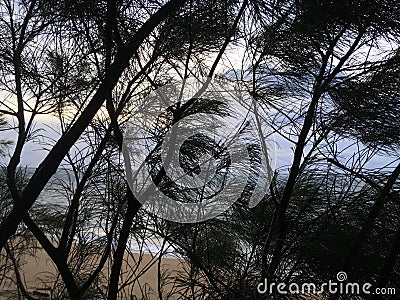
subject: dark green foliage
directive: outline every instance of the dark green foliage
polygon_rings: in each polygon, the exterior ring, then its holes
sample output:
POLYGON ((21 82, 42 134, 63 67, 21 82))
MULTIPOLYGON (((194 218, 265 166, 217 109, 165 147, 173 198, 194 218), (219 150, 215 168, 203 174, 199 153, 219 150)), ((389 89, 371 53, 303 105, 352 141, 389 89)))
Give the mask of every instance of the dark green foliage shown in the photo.
POLYGON ((232 30, 232 26, 235 16, 236 5, 237 1, 233 0, 226 1, 216 0, 207 0, 205 1, 190 1, 186 4, 185 9, 170 17, 161 28, 159 34, 156 44, 156 49, 164 56, 171 56, 177 58, 183 58, 189 47, 193 53, 201 53, 219 49, 226 38, 232 30))
POLYGON ((395 30, 399 30, 399 24, 396 20, 400 10, 399 4, 395 1, 355 0, 348 1, 344 0, 337 1, 325 0, 320 1, 316 0, 298 0, 295 5, 299 12, 298 21, 298 29, 309 33, 320 34, 319 29, 329 27, 329 29, 334 29, 344 25, 357 27, 370 26, 382 31, 395 30))
MULTIPOLYGON (((234 299, 257 299, 256 288, 265 275, 274 281, 322 283, 334 279, 338 271, 347 271, 352 282, 377 282, 399 226, 399 192, 398 175, 391 178, 386 167, 369 165, 369 157, 381 159, 373 150, 378 150, 396 161, 400 148, 400 63, 398 46, 400 34, 400 1, 356 0, 349 1, 307 0, 249 1, 237 28, 232 28, 242 2, 234 0, 187 1, 183 7, 144 33, 143 43, 137 44, 134 35, 164 1, 72 1, 17 1, 15 13, 3 2, 0 48, 1 92, 6 93, 1 107, 19 130, 22 144, 40 137, 34 129, 37 114, 51 114, 59 117, 61 137, 72 149, 58 145, 59 163, 46 162, 54 173, 62 160, 67 166, 66 178, 61 179, 41 166, 36 182, 43 188, 52 175, 55 197, 48 197, 45 205, 39 201, 27 208, 47 252, 58 265, 54 288, 59 298, 82 298, 79 290, 97 267, 101 254, 113 267, 131 250, 128 245, 135 237, 143 243, 156 237, 170 245, 186 261, 185 270, 173 278, 175 284, 194 293, 179 291, 181 298, 234 299), (140 115, 133 115, 151 90, 172 81, 175 76, 202 76, 209 71, 208 62, 228 39, 232 39, 222 58, 230 51, 230 46, 239 44, 245 55, 231 59, 244 62, 238 77, 264 110, 266 122, 289 143, 284 162, 260 204, 250 210, 248 203, 261 172, 259 139, 250 134, 253 124, 245 123, 239 131, 250 136, 246 145, 250 153, 249 174, 244 190, 232 196, 236 202, 228 211, 211 220, 196 224, 180 224, 157 220, 143 211, 125 182, 116 132, 130 116, 140 119, 140 115), (369 218, 373 223, 361 242, 359 252, 350 257, 351 247, 369 218), (24 17, 31 8, 26 34, 19 41, 24 17), (129 53, 123 44, 132 39, 131 57, 119 57, 117 53, 129 53), (101 81, 111 73, 116 78, 116 86, 101 81), (81 118, 80 125, 70 130, 83 111, 94 118, 81 118), (87 109, 94 98, 98 107, 87 113, 87 109), (395 182, 384 191, 388 178, 395 182), (27 127, 27 137, 23 136, 21 127, 27 127), (100 84, 105 87, 93 98, 100 84), (117 67, 109 68, 117 56, 117 67), (51 202, 63 199, 62 206, 51 202), (123 114, 115 113, 121 107, 123 114)), ((216 161, 216 172, 203 188, 182 187, 166 175, 161 157, 161 146, 169 129, 182 119, 202 114, 233 118, 235 111, 222 100, 203 95, 163 109, 148 139, 151 153, 144 162, 160 191, 175 201, 200 202, 211 198, 222 191, 229 175, 235 175, 227 148, 204 134, 195 134, 186 139, 179 150, 179 164, 186 174, 194 177, 202 172, 201 159, 206 153, 216 161)), ((111 282, 108 274, 99 274, 82 292, 83 298, 105 298, 111 282)), ((6 170, 0 173, 0 221, 4 220, 16 204, 8 189, 6 170)), ((16 157, 17 185, 22 192, 30 175, 22 171, 17 157, 24 156, 25 147, 16 157)), ((115 300, 119 288, 137 275, 136 260, 127 272, 132 276, 125 282, 119 281, 121 270, 116 267, 115 300)), ((390 284, 398 289, 400 266, 396 255, 390 275, 390 284)), ((30 238, 28 231, 17 212, 18 235, 30 238)), ((0 155, 5 154, 7 142, 0 138, 0 155)), ((7 124, 0 114, 0 134, 7 124)), ((0 266, 1 272, 11 266, 8 261, 0 266)), ((217 68, 234 68, 224 61, 217 68)), ((49 139, 50 150, 55 144, 51 135, 49 139)), ((36 185, 29 190, 40 195, 36 185)))
POLYGON ((399 149, 400 123, 400 62, 399 55, 396 54, 381 65, 376 67, 376 69, 359 80, 352 80, 333 90, 331 94, 335 103, 338 105, 339 113, 337 131, 346 134, 356 137, 367 144, 377 148, 389 149, 395 151, 399 149))

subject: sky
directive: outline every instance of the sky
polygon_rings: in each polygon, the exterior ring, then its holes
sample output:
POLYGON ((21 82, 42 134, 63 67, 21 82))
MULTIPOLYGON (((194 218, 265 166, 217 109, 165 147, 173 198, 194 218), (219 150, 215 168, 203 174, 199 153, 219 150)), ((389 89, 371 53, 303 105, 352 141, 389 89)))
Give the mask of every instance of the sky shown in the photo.
MULTIPOLYGON (((21 166, 37 167, 44 158, 47 152, 48 144, 52 139, 57 140, 59 136, 60 129, 58 120, 54 116, 48 115, 41 115, 36 118, 35 129, 39 130, 36 138, 25 145, 21 159, 21 166)), ((230 47, 226 52, 218 66, 216 73, 223 73, 227 74, 227 70, 240 70, 244 68, 242 59, 245 54, 245 49, 239 45, 230 47)), ((294 148, 295 145, 287 141, 278 135, 275 135, 275 161, 276 167, 284 170, 288 168, 292 160, 294 148)), ((369 164, 370 168, 379 167, 390 163, 390 158, 383 155, 377 155, 369 164)), ((16 133, 14 130, 0 132, 0 139, 3 139, 15 141, 16 133)), ((352 153, 358 150, 356 147, 351 147, 344 153, 344 157, 350 157, 352 153)), ((9 154, 4 157, 0 157, 0 164, 7 164, 9 158, 9 154)), ((210 56, 203 63, 211 65, 216 57, 210 56)), ((337 146, 343 148, 348 147, 348 143, 343 142, 337 146)), ((6 118, 10 125, 13 126, 13 119, 6 118)), ((8 150, 10 154, 13 149, 13 145, 8 150)), ((392 48, 391 45, 387 45, 387 49, 392 48)))

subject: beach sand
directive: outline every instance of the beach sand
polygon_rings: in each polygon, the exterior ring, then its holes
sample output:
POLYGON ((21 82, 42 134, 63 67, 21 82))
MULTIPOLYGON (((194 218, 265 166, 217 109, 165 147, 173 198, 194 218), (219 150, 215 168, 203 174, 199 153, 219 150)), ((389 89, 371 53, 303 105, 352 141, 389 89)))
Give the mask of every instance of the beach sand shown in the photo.
MULTIPOLYGON (((143 273, 133 284, 131 283, 125 287, 119 299, 159 299, 158 290, 158 257, 151 254, 144 254, 141 256, 137 252, 130 255, 126 255, 122 269, 121 282, 134 278, 139 274, 143 273), (130 298, 132 294, 138 298, 130 298), (139 265, 136 262, 141 258, 139 265)), ((21 269, 21 276, 27 290, 33 296, 40 299, 52 299, 51 294, 55 288, 54 286, 56 269, 52 261, 43 250, 38 250, 34 257, 26 255, 22 258, 21 269)), ((165 257, 161 259, 161 273, 169 275, 163 287, 163 297, 167 298, 167 294, 172 291, 179 289, 179 285, 174 284, 177 274, 183 270, 186 261, 180 259, 171 257, 165 257)), ((11 299, 19 299, 13 278, 4 282, 0 287, 0 300, 11 299)), ((104 278, 107 279, 110 268, 107 262, 103 270, 104 278)), ((173 296, 167 299, 176 299, 178 298, 173 296)))

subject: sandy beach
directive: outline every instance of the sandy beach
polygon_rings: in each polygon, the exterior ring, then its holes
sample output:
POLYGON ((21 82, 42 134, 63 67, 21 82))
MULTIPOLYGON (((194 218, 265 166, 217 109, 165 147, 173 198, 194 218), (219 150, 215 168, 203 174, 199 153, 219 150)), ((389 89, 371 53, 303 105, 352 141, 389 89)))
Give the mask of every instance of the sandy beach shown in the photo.
MULTIPOLYGON (((158 257, 149 253, 141 255, 138 253, 131 253, 131 255, 126 254, 121 274, 121 282, 126 282, 126 285, 120 293, 119 299, 132 299, 129 295, 133 295, 140 299, 159 299, 158 290, 158 257)), ((52 299, 52 293, 57 280, 56 273, 56 269, 53 263, 46 253, 42 250, 38 250, 35 256, 24 255, 21 264, 21 277, 25 284, 27 291, 33 296, 40 299, 52 299)), ((170 292, 179 289, 178 285, 174 285, 175 278, 178 272, 183 270, 185 262, 181 259, 169 257, 161 258, 161 274, 168 277, 162 286, 163 294, 166 300, 170 292)), ((0 288, 0 300, 13 299, 19 299, 14 277, 4 281, 0 288)), ((103 278, 107 278, 110 266, 106 264, 103 270, 103 278)), ((171 294, 168 299, 178 299, 171 294)))

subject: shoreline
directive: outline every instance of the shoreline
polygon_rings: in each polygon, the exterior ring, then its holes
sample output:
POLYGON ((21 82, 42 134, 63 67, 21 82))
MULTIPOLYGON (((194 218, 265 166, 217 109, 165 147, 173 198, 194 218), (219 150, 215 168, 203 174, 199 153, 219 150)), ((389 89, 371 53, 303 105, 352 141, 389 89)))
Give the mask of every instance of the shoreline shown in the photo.
MULTIPOLYGON (((126 252, 121 270, 120 283, 127 283, 119 295, 119 299, 131 299, 131 294, 141 299, 143 292, 147 299, 159 299, 158 290, 158 270, 159 256, 150 253, 126 252)), ((40 299, 53 299, 52 294, 57 290, 57 272, 54 264, 43 249, 38 249, 34 255, 24 254, 20 259, 20 274, 26 289, 29 294, 40 299)), ((166 280, 162 287, 163 294, 173 293, 177 287, 175 283, 176 279, 178 273, 184 270, 185 260, 178 258, 169 256, 161 258, 161 273, 166 280)), ((18 292, 15 283, 15 275, 14 278, 6 278, 0 285, 0 300, 15 299, 9 297, 18 297, 18 292)), ((111 268, 111 262, 108 260, 104 266, 102 272, 102 278, 108 278, 111 268)), ((106 280, 99 279, 97 286, 105 287, 106 280)), ((101 257, 96 255, 91 261, 93 263, 101 257)), ((172 296, 168 299, 178 299, 172 296)), ((11 271, 9 275, 14 274, 11 271)))

